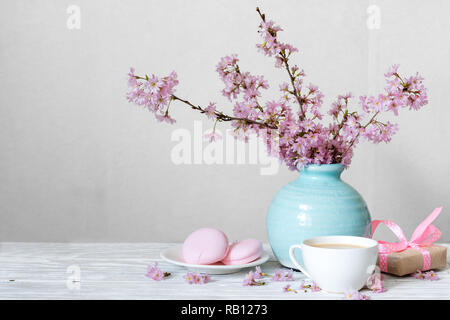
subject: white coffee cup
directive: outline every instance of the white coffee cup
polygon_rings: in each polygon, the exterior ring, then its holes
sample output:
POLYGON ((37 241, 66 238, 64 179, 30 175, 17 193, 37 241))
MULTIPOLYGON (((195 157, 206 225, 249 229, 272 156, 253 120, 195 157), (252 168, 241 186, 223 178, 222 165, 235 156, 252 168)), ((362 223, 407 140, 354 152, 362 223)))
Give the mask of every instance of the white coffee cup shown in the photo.
POLYGON ((365 284, 374 271, 376 264, 378 252, 378 244, 375 240, 363 237, 345 236, 325 236, 306 239, 300 244, 292 245, 289 250, 290 257, 295 266, 308 277, 314 280, 321 289, 328 292, 340 293, 352 290, 360 290, 365 284), (296 247, 302 251, 304 266, 301 266, 296 259, 294 253, 296 247), (325 245, 333 244, 338 246, 320 247, 313 245, 325 245), (337 248, 345 245, 356 246, 351 248, 337 248))

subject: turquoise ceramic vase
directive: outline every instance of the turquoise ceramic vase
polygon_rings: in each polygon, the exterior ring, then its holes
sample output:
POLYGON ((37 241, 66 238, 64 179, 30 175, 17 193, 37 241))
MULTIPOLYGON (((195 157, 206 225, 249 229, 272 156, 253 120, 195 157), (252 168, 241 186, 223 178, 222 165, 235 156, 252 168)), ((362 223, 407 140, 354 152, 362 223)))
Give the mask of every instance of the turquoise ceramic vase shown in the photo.
MULTIPOLYGON (((276 257, 283 266, 295 269, 289 257, 289 247, 294 244, 299 244, 305 239, 318 236, 337 235, 368 236, 371 219, 366 203, 358 192, 352 187, 340 179, 340 175, 344 169, 341 164, 326 164, 322 165, 309 165, 303 168, 298 179, 286 185, 277 193, 270 206, 266 221, 269 242, 276 257)), ((304 263, 298 249, 295 256, 299 262, 304 263)))

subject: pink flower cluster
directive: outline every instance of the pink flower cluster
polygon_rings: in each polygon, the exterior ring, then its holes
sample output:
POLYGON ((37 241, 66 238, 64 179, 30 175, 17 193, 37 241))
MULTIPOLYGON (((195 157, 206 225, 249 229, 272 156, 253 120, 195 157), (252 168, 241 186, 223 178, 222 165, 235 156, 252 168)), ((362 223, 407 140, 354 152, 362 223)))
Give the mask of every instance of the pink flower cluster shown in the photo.
MULTIPOLYGON (((317 292, 321 291, 321 289, 313 280, 311 284, 307 284, 305 280, 302 280, 302 281, 299 287, 299 290, 306 292, 305 293, 309 291, 313 292, 317 292)), ((291 285, 287 285, 283 288, 283 292, 289 292, 298 293, 298 291, 291 288, 291 285)))
POLYGON ((169 105, 171 101, 177 100, 202 113, 215 122, 212 133, 207 136, 207 140, 214 141, 220 137, 214 133, 217 122, 231 122, 236 137, 247 141, 250 135, 256 135, 264 139, 269 154, 277 157, 292 170, 300 170, 304 165, 340 163, 346 167, 350 164, 355 146, 363 139, 376 143, 391 141, 392 137, 398 130, 398 124, 380 120, 381 115, 391 112, 397 117, 400 109, 418 110, 427 104, 427 91, 423 84, 423 78, 418 74, 408 77, 399 76, 398 65, 392 66, 385 75, 386 85, 384 92, 374 96, 360 96, 357 101, 351 93, 338 96, 325 114, 321 112, 324 96, 317 86, 306 82, 306 73, 296 65, 290 66, 291 55, 299 50, 278 40, 281 28, 256 9, 262 20, 258 31, 264 42, 256 46, 266 55, 276 59, 276 67, 285 69, 289 81, 280 85, 280 97, 262 103, 262 91, 270 86, 263 76, 256 76, 241 70, 236 53, 221 58, 216 69, 225 86, 221 93, 233 103, 233 115, 227 115, 217 109, 216 104, 212 102, 205 108, 174 96, 174 87, 178 84, 175 71, 166 77, 160 78, 154 75, 141 77, 135 75, 132 68, 129 74, 127 99, 135 104, 144 106, 154 113, 157 119, 169 123, 176 122, 169 115, 169 105), (352 110, 355 104, 361 107, 361 111, 352 110))
POLYGON ((154 113, 157 120, 161 122, 165 122, 172 124, 176 122, 174 119, 169 116, 168 109, 174 93, 174 88, 178 83, 176 71, 174 71, 168 76, 160 78, 154 75, 142 77, 136 76, 134 68, 130 68, 130 72, 128 74, 128 91, 126 97, 128 101, 138 105, 146 107, 150 111, 154 113))
POLYGON ((145 276, 154 280, 157 281, 163 280, 164 278, 169 276, 170 274, 171 273, 160 271, 162 270, 158 267, 158 263, 156 261, 153 265, 148 267, 148 270, 145 276))
POLYGON ((318 164, 341 163, 346 167, 350 164, 353 153, 353 149, 361 137, 374 143, 389 142, 398 129, 397 125, 390 122, 383 122, 377 119, 380 113, 390 111, 398 116, 398 109, 406 107, 416 110, 427 103, 425 89, 420 76, 411 77, 404 81, 397 73, 388 72, 386 94, 381 94, 376 97, 360 97, 360 103, 364 113, 349 110, 349 104, 354 96, 350 93, 339 96, 332 105, 328 113, 332 117, 332 121, 327 126, 321 123, 323 116, 320 110, 323 100, 323 95, 317 87, 311 84, 304 86, 304 71, 293 73, 293 85, 291 89, 288 83, 284 83, 280 86, 280 90, 283 94, 279 100, 268 101, 262 107, 257 99, 259 92, 253 85, 248 92, 246 87, 238 84, 234 79, 240 79, 239 67, 237 65, 238 59, 233 55, 222 59, 219 70, 225 84, 224 95, 232 99, 239 99, 239 93, 243 93, 243 100, 236 102, 232 113, 235 117, 259 121, 278 128, 277 132, 257 124, 249 123, 244 120, 236 120, 232 124, 238 137, 246 139, 251 134, 256 134, 265 138, 267 148, 272 154, 277 156, 293 170, 309 164, 318 164), (294 113, 291 103, 300 101, 300 108, 294 113), (274 151, 274 137, 277 137, 278 148, 274 151), (225 74, 222 70, 229 70, 225 74), (230 62, 228 66, 223 64, 230 62))
POLYGON ((287 271, 283 270, 277 270, 272 277, 272 280, 275 281, 294 281, 293 276, 293 271, 291 270, 287 271))
MULTIPOLYGON (((262 271, 260 267, 258 266, 255 271, 250 271, 245 277, 243 281, 243 285, 246 286, 264 285, 266 283, 261 281, 258 281, 264 277, 269 276, 269 275, 263 272, 262 271)), ((272 281, 282 282, 285 281, 294 281, 293 276, 293 272, 292 270, 286 271, 281 269, 276 271, 275 271, 274 275, 270 277, 272 281)))
POLYGON ((188 272, 184 277, 187 283, 192 284, 205 284, 209 282, 210 282, 211 278, 210 277, 207 273, 203 274, 197 273, 188 272))
MULTIPOLYGON (((262 272, 261 267, 256 267, 256 271, 250 271, 244 278, 243 282, 243 286, 261 286, 267 284, 260 279, 270 276, 266 273, 262 272)), ((277 282, 294 281, 293 274, 293 270, 288 270, 280 269, 275 271, 275 272, 270 278, 272 281, 277 282)), ((303 280, 300 285, 299 290, 306 292, 309 290, 313 292, 317 292, 321 290, 317 284, 313 281, 309 285, 303 280)), ((286 285, 283 289, 284 292, 292 292, 297 293, 297 291, 291 288, 291 285, 286 285)))
POLYGON ((265 284, 265 282, 259 280, 268 275, 266 273, 262 272, 261 268, 258 266, 255 271, 250 271, 244 278, 243 282, 243 286, 260 286, 265 284))
POLYGON ((410 275, 416 279, 434 281, 439 280, 439 275, 438 277, 437 273, 432 270, 431 270, 427 272, 423 272, 420 270, 418 270, 414 273, 410 275))
POLYGON ((350 290, 345 293, 345 300, 370 300, 370 298, 369 296, 362 293, 357 290, 350 290))
POLYGON ((251 109, 257 106, 256 98, 261 95, 260 89, 268 89, 268 84, 263 76, 254 76, 247 72, 242 73, 239 68, 237 55, 233 54, 233 55, 222 57, 217 66, 216 69, 225 86, 221 93, 230 100, 236 99, 242 92, 244 100, 242 107, 244 112, 242 115, 246 117, 252 115, 251 109), (246 103, 252 105, 245 106, 246 103), (248 106, 248 109, 244 108, 248 106))
POLYGON ((302 280, 301 284, 299 289, 305 291, 303 292, 307 292, 309 290, 313 292, 317 292, 321 291, 321 289, 317 284, 314 280, 311 284, 307 284, 305 280, 302 280))
POLYGON ((265 16, 261 15, 262 21, 259 27, 258 32, 264 40, 262 44, 256 44, 257 48, 267 56, 275 56, 276 61, 275 66, 279 68, 283 67, 284 60, 281 56, 289 57, 292 52, 298 52, 298 49, 289 44, 281 43, 277 38, 277 32, 284 30, 279 26, 275 25, 274 21, 265 21, 265 16))

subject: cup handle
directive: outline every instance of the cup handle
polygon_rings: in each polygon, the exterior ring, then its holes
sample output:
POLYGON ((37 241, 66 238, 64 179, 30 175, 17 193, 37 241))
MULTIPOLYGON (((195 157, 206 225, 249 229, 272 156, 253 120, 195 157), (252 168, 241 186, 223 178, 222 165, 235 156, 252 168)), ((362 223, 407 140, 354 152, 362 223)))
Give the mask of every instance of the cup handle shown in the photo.
POLYGON ((295 244, 296 245, 292 245, 289 250, 289 255, 291 260, 298 269, 309 278, 312 279, 312 278, 309 273, 305 270, 305 268, 300 265, 296 259, 294 253, 295 249, 297 248, 301 250, 303 250, 302 249, 301 245, 295 244))

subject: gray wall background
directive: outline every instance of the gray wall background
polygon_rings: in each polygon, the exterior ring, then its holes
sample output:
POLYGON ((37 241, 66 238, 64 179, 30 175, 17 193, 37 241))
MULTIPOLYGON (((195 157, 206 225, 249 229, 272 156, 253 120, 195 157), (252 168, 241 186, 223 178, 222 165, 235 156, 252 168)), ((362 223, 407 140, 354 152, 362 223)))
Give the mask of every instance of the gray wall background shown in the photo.
MULTIPOLYGON (((233 239, 256 237, 266 241, 265 214, 274 194, 283 185, 296 178, 297 174, 282 167, 276 175, 260 175, 260 165, 175 165, 171 160, 171 150, 176 144, 170 136, 177 127, 192 130, 194 120, 202 118, 204 129, 212 126, 209 121, 180 104, 172 108, 178 121, 174 126, 158 124, 150 113, 125 101, 126 75, 130 66, 143 73, 167 74, 175 68, 179 75, 178 94, 200 104, 217 101, 225 111, 231 111, 231 106, 220 94, 222 84, 214 70, 219 58, 228 53, 239 53, 242 68, 267 77, 275 94, 281 81, 286 80, 284 72, 273 67, 273 60, 256 52, 258 17, 255 11, 256 4, 286 30, 280 36, 301 50, 296 60, 306 71, 310 81, 320 86, 326 97, 324 107, 328 107, 337 95, 349 91, 357 95, 377 92, 383 88, 383 74, 390 65, 400 62, 402 74, 418 71, 426 78, 430 104, 418 112, 403 111, 397 119, 401 129, 390 144, 359 144, 351 168, 342 174, 365 198, 374 219, 391 219, 400 224, 408 236, 435 206, 445 205, 444 211, 435 223, 443 232, 442 241, 450 241, 449 128, 448 86, 450 82, 449 1, 363 1, 359 0, 343 1, 182 1, 70 0, 10 1, 0 0, 0 241, 182 241, 189 232, 201 226, 214 226, 222 229, 233 239), (81 29, 69 30, 66 24, 70 4, 81 8, 81 29), (374 4, 380 8, 381 18, 380 29, 369 30, 367 8, 374 4)), ((387 239, 393 239, 388 232, 383 231, 387 239)))

